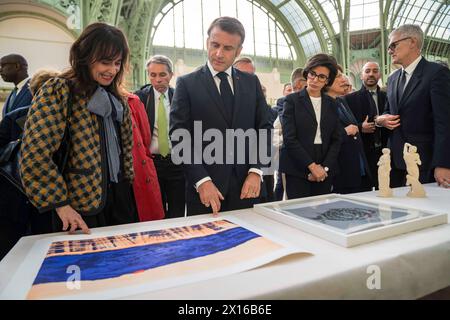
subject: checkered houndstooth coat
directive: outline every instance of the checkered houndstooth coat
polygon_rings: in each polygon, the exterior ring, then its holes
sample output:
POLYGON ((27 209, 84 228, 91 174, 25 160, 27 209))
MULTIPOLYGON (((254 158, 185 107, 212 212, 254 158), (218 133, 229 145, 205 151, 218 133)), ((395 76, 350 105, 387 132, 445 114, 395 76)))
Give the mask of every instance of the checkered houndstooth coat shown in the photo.
MULTIPOLYGON (((65 131, 69 90, 68 81, 61 78, 52 78, 44 84, 34 98, 26 122, 21 149, 22 157, 20 162, 22 182, 26 193, 33 205, 43 212, 69 204, 82 215, 94 215, 102 209, 106 200, 106 185, 108 180, 106 176, 107 158, 101 139, 104 139, 100 129, 103 124, 101 119, 87 110, 88 98, 76 95, 73 99, 71 120, 69 125, 71 138, 69 156, 63 178, 52 159, 53 153, 58 150, 65 131)), ((132 147, 133 142, 130 112, 128 105, 124 102, 124 120, 121 126, 122 149, 125 178, 132 182, 133 178, 132 147)))

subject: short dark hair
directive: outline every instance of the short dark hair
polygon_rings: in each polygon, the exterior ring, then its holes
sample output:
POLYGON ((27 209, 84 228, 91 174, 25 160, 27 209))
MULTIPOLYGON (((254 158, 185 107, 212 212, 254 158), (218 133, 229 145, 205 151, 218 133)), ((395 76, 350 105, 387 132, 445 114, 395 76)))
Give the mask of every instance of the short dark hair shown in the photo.
POLYGON ((161 64, 166 66, 169 73, 173 73, 173 64, 171 60, 167 56, 161 55, 155 55, 151 57, 150 57, 147 62, 146 65, 147 69, 150 64, 161 64))
POLYGON ((337 61, 333 56, 324 53, 320 53, 313 56, 308 60, 304 69, 303 74, 304 78, 307 79, 307 76, 310 71, 315 68, 321 66, 325 67, 329 70, 329 74, 327 83, 322 90, 325 90, 325 88, 332 85, 338 72, 337 61))
POLYGON ((306 79, 303 74, 303 68, 297 67, 299 68, 294 69, 291 74, 291 85, 294 85, 297 80, 297 79, 304 78, 306 79))
POLYGON ((289 82, 285 83, 284 82, 283 89, 284 90, 285 90, 287 86, 291 86, 293 85, 289 82))
POLYGON ((208 29, 207 33, 209 38, 211 32, 214 27, 218 27, 222 30, 230 34, 236 34, 240 36, 241 40, 240 45, 242 46, 243 43, 245 39, 245 30, 242 24, 238 19, 230 17, 224 16, 225 17, 220 17, 215 19, 211 24, 208 29))

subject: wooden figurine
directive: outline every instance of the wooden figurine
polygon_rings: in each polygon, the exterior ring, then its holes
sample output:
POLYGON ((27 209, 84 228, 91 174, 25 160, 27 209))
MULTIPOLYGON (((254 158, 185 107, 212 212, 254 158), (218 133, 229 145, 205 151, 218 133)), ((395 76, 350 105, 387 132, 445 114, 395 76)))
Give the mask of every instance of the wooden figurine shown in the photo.
POLYGON ((425 189, 419 181, 419 165, 421 165, 420 155, 417 152, 417 147, 412 145, 408 143, 405 143, 403 153, 407 171, 406 180, 406 185, 411 187, 410 191, 407 194, 407 196, 412 197, 426 197, 425 189))
POLYGON ((392 189, 390 187, 390 176, 391 166, 390 149, 386 148, 382 148, 382 155, 379 159, 378 164, 377 162, 378 168, 378 172, 379 188, 378 197, 392 197, 393 195, 392 189))

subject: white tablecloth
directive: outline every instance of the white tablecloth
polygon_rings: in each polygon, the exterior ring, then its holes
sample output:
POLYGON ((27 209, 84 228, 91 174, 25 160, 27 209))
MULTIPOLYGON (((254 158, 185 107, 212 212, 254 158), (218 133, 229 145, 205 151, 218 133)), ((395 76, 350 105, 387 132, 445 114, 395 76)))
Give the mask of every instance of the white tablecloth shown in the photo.
MULTIPOLYGON (((129 297, 133 299, 415 299, 446 287, 450 285, 450 224, 442 225, 397 236, 350 248, 344 248, 301 231, 262 216, 249 209, 225 213, 235 215, 258 228, 262 228, 313 253, 313 255, 294 255, 253 270, 215 279, 129 297), (370 266, 377 266, 381 273, 381 289, 368 289, 367 282, 372 273, 367 273, 370 266)), ((406 197, 407 188, 395 188, 395 198, 377 198, 375 192, 371 192, 356 194, 359 198, 372 199, 389 204, 406 205, 429 210, 450 213, 450 189, 443 189, 431 184, 426 186, 428 197, 424 199, 414 199, 406 197)), ((9 254, 0 263, 0 293, 7 284, 11 276, 21 263, 35 241, 50 235, 42 235, 22 238, 9 254)), ((162 224, 167 227, 167 221, 147 222, 153 225, 162 224)), ((204 216, 184 218, 192 222, 204 216)), ((116 231, 120 226, 107 228, 116 231)))

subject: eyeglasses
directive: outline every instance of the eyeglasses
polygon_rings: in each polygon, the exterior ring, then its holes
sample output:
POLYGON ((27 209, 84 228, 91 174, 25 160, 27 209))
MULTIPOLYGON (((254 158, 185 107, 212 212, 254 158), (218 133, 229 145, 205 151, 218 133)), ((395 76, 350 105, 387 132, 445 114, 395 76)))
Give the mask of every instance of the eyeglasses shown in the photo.
POLYGON ((328 80, 328 76, 327 76, 323 74, 317 74, 312 70, 308 72, 308 78, 312 80, 316 78, 317 77, 320 82, 326 82, 324 81, 328 80))
POLYGON ((388 47, 387 49, 392 51, 394 51, 399 43, 400 42, 404 40, 411 39, 411 37, 405 37, 407 38, 403 38, 391 43, 388 47))

